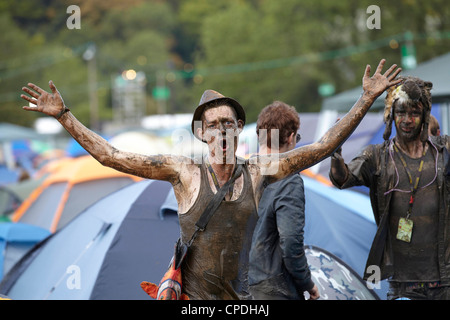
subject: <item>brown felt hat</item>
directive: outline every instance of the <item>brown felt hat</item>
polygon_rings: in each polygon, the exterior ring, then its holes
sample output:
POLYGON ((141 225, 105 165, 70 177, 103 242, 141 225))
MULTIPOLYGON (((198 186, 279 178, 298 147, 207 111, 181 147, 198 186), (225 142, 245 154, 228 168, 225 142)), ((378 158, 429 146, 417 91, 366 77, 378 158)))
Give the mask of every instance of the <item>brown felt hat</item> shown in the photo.
POLYGON ((246 119, 245 112, 242 106, 235 100, 231 98, 224 96, 218 92, 213 90, 206 90, 203 94, 201 98, 198 106, 194 112, 193 119, 191 125, 191 129, 195 137, 201 140, 197 135, 195 131, 194 123, 197 121, 201 121, 201 117, 205 109, 210 103, 215 102, 222 101, 224 104, 234 108, 236 112, 238 120, 242 120, 244 124, 246 119))

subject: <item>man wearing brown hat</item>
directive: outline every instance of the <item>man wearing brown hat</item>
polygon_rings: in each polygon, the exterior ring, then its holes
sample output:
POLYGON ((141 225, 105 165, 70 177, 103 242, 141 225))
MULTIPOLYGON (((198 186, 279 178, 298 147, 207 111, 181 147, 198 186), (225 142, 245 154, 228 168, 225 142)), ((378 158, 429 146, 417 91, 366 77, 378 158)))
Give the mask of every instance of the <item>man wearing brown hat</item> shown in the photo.
POLYGON ((386 125, 383 144, 369 145, 355 158, 346 165, 339 151, 331 157, 330 180, 341 189, 363 184, 370 188, 370 199, 378 228, 367 261, 365 278, 371 280, 389 279, 390 288, 388 299, 406 298, 411 299, 450 299, 450 165, 449 160, 450 136, 429 136, 428 128, 430 120, 432 83, 413 77, 400 77, 401 83, 388 89, 385 104, 384 118, 386 125), (394 120, 397 135, 390 140, 392 124, 394 120))
POLYGON ((101 137, 88 129, 78 121, 65 105, 54 84, 50 82, 51 94, 32 84, 22 89, 32 97, 21 95, 24 99, 36 105, 36 107, 24 106, 25 110, 39 111, 56 118, 64 127, 93 157, 106 166, 145 178, 169 181, 172 185, 177 199, 182 242, 191 244, 182 265, 182 278, 183 290, 190 299, 229 299, 248 298, 248 258, 254 226, 256 221, 256 209, 264 187, 268 184, 311 166, 329 156, 354 130, 377 97, 388 88, 397 83, 396 77, 400 71, 394 64, 384 74, 380 73, 385 63, 382 59, 374 75, 370 78, 370 66, 366 67, 363 82, 364 93, 345 117, 331 128, 318 142, 281 154, 263 155, 251 160, 237 159, 235 155, 239 133, 245 124, 245 112, 238 102, 211 90, 205 92, 194 114, 192 128, 194 135, 208 145, 208 154, 201 163, 181 156, 165 155, 148 156, 117 150, 101 137), (199 218, 214 196, 218 189, 226 191, 225 197, 209 220, 205 228, 198 227, 199 218), (229 185, 229 181, 234 181, 227 190, 223 188, 224 184, 229 185))

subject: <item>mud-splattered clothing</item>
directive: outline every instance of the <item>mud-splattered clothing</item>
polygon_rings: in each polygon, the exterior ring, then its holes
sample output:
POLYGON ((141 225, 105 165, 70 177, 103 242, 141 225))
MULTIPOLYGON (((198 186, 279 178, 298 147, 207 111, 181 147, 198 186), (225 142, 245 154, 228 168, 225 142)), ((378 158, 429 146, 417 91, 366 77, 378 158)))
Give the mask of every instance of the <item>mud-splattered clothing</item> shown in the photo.
MULTIPOLYGON (((406 275, 401 275, 399 270, 394 268, 395 260, 394 251, 400 252, 398 247, 393 250, 392 243, 397 236, 393 233, 397 226, 390 226, 403 212, 393 214, 391 210, 400 210, 397 205, 393 205, 395 189, 399 189, 398 180, 398 170, 405 170, 393 160, 395 153, 391 139, 382 144, 368 146, 355 158, 347 165, 349 172, 348 179, 342 185, 336 184, 330 172, 330 178, 335 185, 342 189, 358 185, 364 185, 370 188, 370 198, 375 218, 378 228, 368 258, 366 268, 371 265, 379 266, 381 270, 381 279, 398 279, 405 281, 407 277, 416 277, 413 269, 417 267, 415 264, 403 262, 406 275)), ((428 156, 432 156, 433 162, 426 165, 428 169, 422 182, 428 184, 433 172, 436 177, 434 182, 421 190, 426 193, 415 201, 427 202, 415 207, 421 210, 427 207, 436 212, 428 213, 436 222, 426 223, 429 219, 420 219, 414 222, 412 237, 416 237, 418 232, 428 232, 420 229, 425 228, 432 232, 438 232, 433 240, 428 236, 429 241, 436 241, 435 246, 429 243, 435 252, 426 254, 427 258, 431 253, 431 258, 438 261, 429 261, 429 266, 421 275, 421 279, 409 279, 414 280, 430 281, 439 280, 440 284, 446 286, 450 285, 450 163, 449 155, 450 143, 450 136, 441 136, 437 137, 431 136, 428 142, 428 156), (435 279, 438 272, 439 279, 435 279)), ((409 253, 419 257, 422 253, 410 247, 409 253)), ((364 276, 366 279, 372 275, 366 272, 364 276)), ((397 255, 397 259, 405 258, 397 255)))
POLYGON ((436 170, 435 165, 435 152, 433 148, 429 148, 424 157, 424 162, 423 169, 419 175, 419 166, 422 159, 413 159, 402 153, 414 181, 416 180, 416 176, 420 175, 418 187, 415 197, 410 218, 414 223, 411 241, 407 242, 396 239, 397 232, 400 219, 406 217, 411 195, 410 190, 409 178, 400 160, 398 155, 394 153, 394 159, 399 177, 399 182, 395 189, 399 191, 393 191, 392 200, 390 206, 390 222, 389 220, 394 266, 394 273, 391 280, 403 282, 424 281, 431 282, 440 280, 439 276, 438 259, 438 220, 439 204, 437 200, 439 196, 437 184, 435 177, 436 170))
MULTIPOLYGON (((182 264, 183 290, 192 300, 214 300, 243 299, 250 298, 248 287, 248 260, 253 231, 257 220, 256 208, 251 179, 247 166, 244 164, 243 173, 244 183, 242 192, 238 199, 231 201, 223 201, 210 220, 204 232, 199 232, 188 251, 186 259, 182 264)), ((193 206, 185 213, 179 215, 182 240, 185 242, 189 241, 195 229, 195 224, 214 195, 209 184, 206 167, 203 163, 200 167, 201 173, 201 182, 198 196, 193 206)))

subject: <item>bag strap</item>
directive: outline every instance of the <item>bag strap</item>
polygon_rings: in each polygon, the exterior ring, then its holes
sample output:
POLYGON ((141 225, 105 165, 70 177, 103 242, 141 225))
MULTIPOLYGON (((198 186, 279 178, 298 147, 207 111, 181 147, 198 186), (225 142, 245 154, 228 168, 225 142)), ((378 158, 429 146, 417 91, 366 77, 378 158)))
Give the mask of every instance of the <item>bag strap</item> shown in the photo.
POLYGON ((214 213, 215 212, 229 190, 230 186, 234 184, 235 180, 241 175, 242 169, 242 164, 236 164, 236 167, 232 176, 231 179, 226 182, 217 192, 212 199, 208 204, 199 220, 198 220, 196 224, 197 231, 203 231, 206 227, 207 224, 214 213))
POLYGON ((230 180, 229 180, 219 189, 210 202, 209 202, 201 216, 195 225, 196 228, 188 243, 183 243, 180 238, 178 239, 175 250, 175 269, 179 268, 186 255, 188 249, 196 237, 199 231, 204 231, 209 221, 216 210, 224 198, 230 187, 241 174, 243 169, 243 165, 237 163, 233 174, 230 180))

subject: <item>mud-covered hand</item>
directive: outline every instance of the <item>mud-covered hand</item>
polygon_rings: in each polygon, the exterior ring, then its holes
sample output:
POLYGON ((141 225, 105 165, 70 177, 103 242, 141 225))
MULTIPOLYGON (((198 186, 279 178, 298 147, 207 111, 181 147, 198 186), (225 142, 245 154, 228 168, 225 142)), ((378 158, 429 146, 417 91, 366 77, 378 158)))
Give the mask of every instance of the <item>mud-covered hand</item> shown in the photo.
POLYGON ((366 65, 365 73, 363 79, 363 91, 375 98, 382 94, 388 88, 401 82, 401 79, 395 79, 402 69, 398 68, 396 64, 394 64, 383 74, 381 74, 383 68, 386 61, 385 59, 382 59, 379 64, 373 76, 370 78, 370 72, 371 68, 370 65, 366 65))
POLYGON ((314 287, 308 291, 310 295, 309 301, 310 300, 316 300, 320 298, 320 293, 316 284, 314 284, 314 287))
POLYGON ((36 106, 23 106, 23 110, 34 111, 38 111, 50 116, 52 116, 58 119, 67 111, 69 110, 65 105, 61 95, 51 80, 48 85, 53 93, 49 93, 42 89, 38 86, 32 83, 28 83, 28 87, 24 87, 21 89, 32 97, 22 94, 20 97, 36 106))

